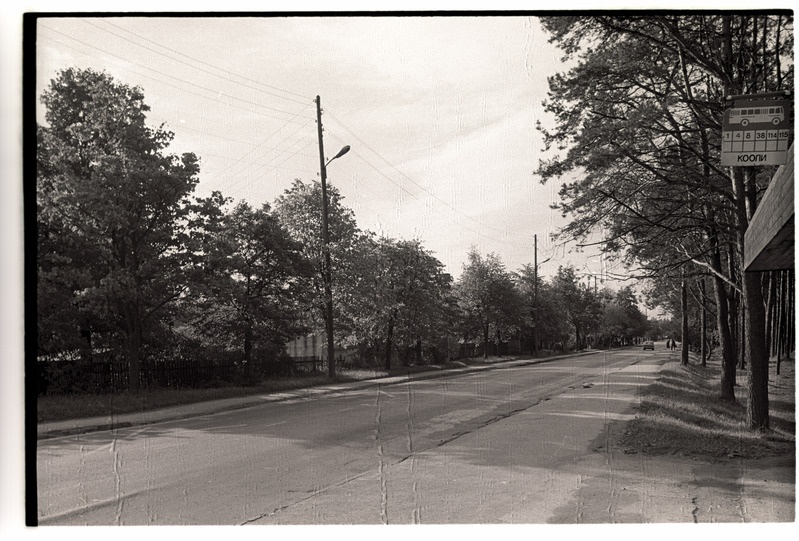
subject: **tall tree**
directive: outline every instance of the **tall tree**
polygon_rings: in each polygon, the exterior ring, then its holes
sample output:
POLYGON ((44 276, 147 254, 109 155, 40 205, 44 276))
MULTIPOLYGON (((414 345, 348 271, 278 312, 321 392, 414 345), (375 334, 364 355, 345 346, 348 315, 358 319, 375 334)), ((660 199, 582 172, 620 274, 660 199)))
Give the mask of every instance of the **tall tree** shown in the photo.
POLYGON ((601 306, 597 298, 589 288, 581 286, 573 267, 559 267, 557 274, 552 280, 552 285, 557 294, 563 299, 563 304, 566 319, 571 323, 575 332, 575 350, 583 349, 585 335, 589 330, 598 326, 601 315, 601 306))
MULTIPOLYGON (((322 195, 320 182, 305 183, 298 179, 275 202, 275 214, 294 240, 302 246, 303 254, 312 266, 313 271, 308 281, 312 294, 307 314, 310 327, 324 333, 326 316, 324 289, 324 254, 322 236, 322 195)), ((365 236, 358 228, 351 210, 342 204, 342 197, 335 187, 328 186, 328 216, 332 273, 332 288, 336 339, 340 343, 352 330, 353 303, 358 301, 357 286, 362 283, 361 276, 363 258, 360 249, 365 236)))
MULTIPOLYGON (((198 165, 196 157, 190 152, 179 157, 165 153, 174 135, 160 128, 152 129, 145 124, 147 107, 141 89, 115 82, 109 75, 91 70, 66 69, 57 76, 42 95, 46 124, 38 127, 37 186, 38 222, 51 241, 47 246, 57 245, 58 238, 68 238, 61 251, 62 261, 76 279, 71 280, 70 300, 94 315, 105 314, 122 331, 125 352, 130 368, 130 389, 138 390, 142 348, 149 330, 158 325, 186 286, 186 274, 192 267, 192 241, 188 227, 192 215, 205 207, 189 198, 197 182, 198 165), (77 253, 64 253, 71 248, 79 249, 77 253)), ((39 286, 50 279, 50 274, 41 272, 39 286)))
POLYGON ((481 335, 484 357, 488 356, 488 345, 492 336, 496 336, 498 346, 503 332, 507 335, 517 329, 524 317, 524 306, 522 297, 516 287, 512 276, 505 268, 499 257, 492 253, 483 258, 475 248, 468 253, 468 258, 455 290, 459 305, 465 316, 463 332, 464 337, 481 335))
POLYGON ((748 417, 752 428, 768 427, 767 389, 764 368, 768 365, 762 338, 765 322, 758 276, 742 272, 743 235, 757 203, 757 194, 772 172, 718 168, 719 131, 726 95, 792 88, 793 65, 784 60, 792 54, 793 44, 791 16, 706 14, 694 15, 555 17, 542 20, 553 40, 578 62, 569 73, 552 78, 548 108, 559 120, 556 129, 546 133, 548 144, 570 147, 566 155, 543 164, 540 172, 546 180, 578 170, 585 173, 581 181, 566 184, 562 190, 563 210, 576 215, 568 230, 579 237, 599 225, 606 229, 605 250, 613 251, 639 250, 630 256, 643 262, 653 277, 689 262, 710 269, 716 278, 717 314, 727 377, 734 354, 723 345, 729 335, 724 304, 728 302, 729 288, 739 291, 744 301, 748 355, 750 362, 748 417), (658 268, 647 255, 646 247, 656 246, 679 253, 682 261, 672 261, 658 268), (720 260, 724 257, 738 267, 721 268, 720 260), (703 242, 683 243, 695 233, 703 242))
POLYGON ((604 305, 602 311, 602 333, 610 344, 617 342, 621 345, 631 344, 633 338, 644 336, 647 330, 647 318, 640 310, 636 296, 631 286, 626 286, 614 293, 604 305))
POLYGON ((452 296, 452 277, 443 271, 443 264, 417 240, 401 240, 396 242, 392 255, 393 265, 392 280, 387 284, 390 288, 396 336, 398 340, 413 347, 416 362, 421 364, 423 342, 433 346, 439 337, 448 333, 454 307, 454 300, 452 296))
POLYGON ((293 241, 266 204, 256 210, 245 202, 240 202, 231 212, 227 213, 205 243, 205 278, 198 288, 198 315, 204 329, 217 343, 222 342, 241 352, 245 363, 254 362, 253 351, 259 344, 273 351, 280 350, 292 338, 304 330, 303 299, 306 294, 305 280, 310 273, 310 266, 302 255, 300 245, 293 241))
POLYGON ((522 320, 522 330, 529 338, 531 342, 531 353, 543 348, 548 349, 554 349, 557 344, 565 344, 568 340, 571 333, 571 324, 565 317, 566 311, 563 300, 554 289, 552 285, 544 280, 540 274, 536 273, 533 264, 524 264, 516 274, 516 286, 522 298, 523 306, 529 310, 522 320), (532 340, 538 340, 537 344, 533 345, 532 340), (536 277, 538 282, 535 287, 536 277))

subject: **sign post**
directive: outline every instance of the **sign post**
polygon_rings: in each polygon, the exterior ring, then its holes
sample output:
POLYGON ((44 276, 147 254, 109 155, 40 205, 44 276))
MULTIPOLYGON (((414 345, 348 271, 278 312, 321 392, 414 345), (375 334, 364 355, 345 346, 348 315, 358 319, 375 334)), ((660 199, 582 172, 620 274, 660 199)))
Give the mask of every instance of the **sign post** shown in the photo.
POLYGON ((788 99, 749 99, 745 96, 739 96, 732 99, 733 106, 724 112, 722 132, 721 166, 732 166, 785 165, 792 125, 792 101, 788 99))

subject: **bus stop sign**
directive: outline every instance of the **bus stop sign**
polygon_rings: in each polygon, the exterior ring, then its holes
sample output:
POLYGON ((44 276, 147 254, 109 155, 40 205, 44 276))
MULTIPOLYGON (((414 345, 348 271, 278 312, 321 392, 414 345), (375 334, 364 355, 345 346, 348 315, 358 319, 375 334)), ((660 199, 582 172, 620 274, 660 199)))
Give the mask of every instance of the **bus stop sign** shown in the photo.
POLYGON ((759 100, 737 100, 732 107, 724 112, 722 132, 721 166, 730 166, 782 165, 786 163, 792 123, 791 100, 781 99, 763 99, 759 100))

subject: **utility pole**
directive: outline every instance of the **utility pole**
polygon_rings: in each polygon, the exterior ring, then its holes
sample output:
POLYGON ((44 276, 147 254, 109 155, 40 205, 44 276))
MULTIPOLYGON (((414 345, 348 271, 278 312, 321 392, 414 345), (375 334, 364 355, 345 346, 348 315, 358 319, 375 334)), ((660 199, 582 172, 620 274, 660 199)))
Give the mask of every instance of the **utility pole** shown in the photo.
POLYGON ((327 339, 327 350, 328 374, 330 378, 335 378, 336 370, 335 366, 333 324, 333 308, 331 278, 331 265, 328 218, 328 201, 326 181, 326 166, 324 154, 322 121, 321 116, 321 98, 316 96, 318 140, 319 147, 321 184, 322 194, 322 207, 324 267, 323 275, 325 302, 325 323, 327 339))
POLYGON ((533 346, 532 350, 534 356, 537 356, 538 347, 537 340, 538 303, 537 299, 538 295, 538 273, 537 250, 537 234, 534 234, 534 297, 533 320, 533 331, 532 336, 533 346))

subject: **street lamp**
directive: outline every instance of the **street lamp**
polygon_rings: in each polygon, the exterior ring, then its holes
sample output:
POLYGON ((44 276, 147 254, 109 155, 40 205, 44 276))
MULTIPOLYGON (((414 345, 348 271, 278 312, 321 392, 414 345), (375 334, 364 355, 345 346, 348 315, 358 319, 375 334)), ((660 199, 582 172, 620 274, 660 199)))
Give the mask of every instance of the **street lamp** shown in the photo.
POLYGON ((325 164, 325 167, 331 162, 347 153, 350 149, 350 145, 345 145, 345 146, 341 148, 339 152, 332 158, 328 160, 325 164))
POLYGON ((322 132, 321 111, 321 101, 318 95, 316 99, 317 109, 317 121, 320 158, 320 170, 322 194, 322 206, 324 265, 325 322, 327 341, 328 374, 331 379, 335 377, 334 338, 333 333, 333 312, 330 246, 329 241, 327 180, 326 168, 329 163, 347 153, 350 149, 349 145, 345 146, 332 158, 325 162, 322 132))

